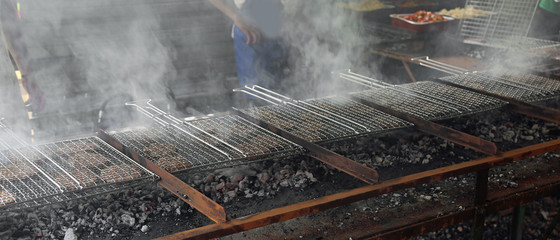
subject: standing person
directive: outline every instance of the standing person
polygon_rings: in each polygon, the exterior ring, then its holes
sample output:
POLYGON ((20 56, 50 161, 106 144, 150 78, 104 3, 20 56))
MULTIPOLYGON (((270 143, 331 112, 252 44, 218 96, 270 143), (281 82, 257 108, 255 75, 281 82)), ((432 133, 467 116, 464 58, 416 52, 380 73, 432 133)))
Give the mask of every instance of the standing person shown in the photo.
POLYGON ((254 84, 273 89, 277 87, 279 81, 282 76, 285 60, 285 51, 281 40, 282 34, 282 28, 284 21, 283 5, 281 0, 233 0, 233 5, 231 0, 209 0, 212 4, 232 20, 234 24, 232 33, 234 44, 237 73, 239 82, 241 86, 254 84))

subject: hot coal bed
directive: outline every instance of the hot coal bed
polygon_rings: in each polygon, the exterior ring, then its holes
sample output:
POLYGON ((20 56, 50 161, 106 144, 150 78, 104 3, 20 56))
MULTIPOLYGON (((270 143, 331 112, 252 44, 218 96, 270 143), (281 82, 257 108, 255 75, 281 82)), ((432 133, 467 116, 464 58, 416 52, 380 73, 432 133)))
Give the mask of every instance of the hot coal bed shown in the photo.
MULTIPOLYGON (((150 239, 212 224, 211 220, 166 190, 155 184, 144 184, 123 190, 32 208, 25 208, 15 211, 3 210, 0 219, 1 238, 38 239, 150 239)), ((208 170, 200 169, 177 175, 186 183, 226 208, 229 217, 236 218, 365 186, 364 182, 310 157, 296 156, 277 157, 273 160, 244 163, 240 166, 208 170)), ((288 236, 305 239, 327 239, 358 236, 369 228, 382 228, 390 221, 400 221, 407 223, 407 219, 436 211, 435 216, 462 211, 473 206, 475 174, 470 173, 389 193, 304 217, 226 237, 223 239, 276 239, 288 236)), ((486 155, 448 141, 411 128, 400 128, 370 136, 362 136, 321 143, 324 147, 376 170, 381 183, 409 175, 482 158, 486 155)), ((502 107, 489 111, 435 121, 440 124, 495 143, 502 152, 538 143, 557 139, 560 134, 560 127, 556 124, 519 114, 502 107)), ((506 192, 526 187, 542 179, 557 177, 559 152, 551 152, 543 155, 494 168, 489 172, 489 192, 506 192)), ((531 238, 542 236, 556 214, 559 199, 556 194, 527 205, 524 221, 524 237, 531 238)), ((490 216, 486 219, 485 238, 494 239, 508 236, 511 214, 506 210, 490 216)), ((438 231, 421 235, 417 239, 434 239, 467 238, 471 231, 471 223, 466 221, 438 231)), ((538 103, 558 110, 560 104, 556 98, 538 103)), ((554 230, 551 236, 558 237, 558 232, 554 230)), ((150 155, 149 149, 141 149, 145 152, 150 155)))

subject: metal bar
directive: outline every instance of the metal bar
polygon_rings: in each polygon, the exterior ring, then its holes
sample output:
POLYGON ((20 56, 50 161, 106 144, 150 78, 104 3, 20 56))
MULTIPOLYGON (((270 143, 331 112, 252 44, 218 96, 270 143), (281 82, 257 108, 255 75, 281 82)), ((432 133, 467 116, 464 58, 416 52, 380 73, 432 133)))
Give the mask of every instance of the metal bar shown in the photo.
POLYGON ((477 172, 475 188, 475 192, 474 205, 475 206, 474 215, 472 226, 471 239, 475 239, 479 240, 483 239, 484 225, 486 214, 485 208, 483 206, 486 202, 488 194, 488 181, 489 169, 485 169, 477 172))
POLYGON ((380 110, 389 114, 413 123, 418 130, 453 142, 477 151, 491 155, 496 154, 498 151, 497 147, 494 143, 447 127, 428 121, 417 118, 410 115, 367 101, 358 98, 352 97, 355 100, 361 103, 380 110))
POLYGON ((496 94, 485 91, 464 86, 437 79, 434 79, 434 81, 475 92, 491 96, 508 102, 507 108, 514 111, 522 114, 540 119, 551 122, 560 124, 560 110, 556 109, 524 102, 519 101, 515 99, 506 97, 496 94))
MULTIPOLYGON (((225 223, 213 224, 163 237, 158 239, 211 239, 272 224, 307 215, 366 199, 378 196, 383 194, 432 182, 475 171, 477 171, 543 154, 549 152, 555 151, 560 149, 560 139, 545 142, 483 158, 410 175, 380 183, 375 185, 370 185, 335 194, 274 209, 249 216, 231 220, 225 223)), ((497 200, 495 204, 489 206, 487 211, 494 211, 515 202, 511 199, 506 198, 497 200)), ((527 200, 517 195, 511 196, 516 200, 523 201, 527 200)), ((537 193, 541 193, 546 188, 543 187, 534 189, 537 193)), ((526 194, 529 197, 535 197, 540 194, 526 194)), ((558 184, 557 183, 552 191, 558 191, 558 184)))
POLYGON ((450 74, 454 75, 461 74, 468 72, 470 72, 466 69, 448 64, 438 61, 430 59, 429 56, 421 56, 423 57, 419 57, 411 58, 410 61, 412 62, 416 62, 420 65, 450 74))
POLYGON ((512 215, 512 223, 510 233, 510 240, 522 240, 522 229, 521 229, 523 221, 523 218, 525 214, 525 206, 515 206, 512 215))
POLYGON ((103 131, 101 129, 98 133, 99 138, 100 138, 118 150, 122 152, 144 167, 153 172, 160 178, 157 183, 168 190, 179 198, 193 207, 212 220, 217 223, 222 223, 228 221, 227 216, 224 208, 220 205, 196 190, 173 175, 169 173, 155 164, 139 155, 134 151, 123 145, 115 139, 103 131))
POLYGON ((379 178, 377 171, 338 154, 321 147, 313 143, 309 142, 290 133, 277 128, 274 126, 246 114, 234 108, 234 113, 247 120, 263 127, 274 133, 275 133, 305 148, 309 151, 309 155, 314 158, 342 171, 363 181, 369 184, 373 184, 378 182, 379 178))

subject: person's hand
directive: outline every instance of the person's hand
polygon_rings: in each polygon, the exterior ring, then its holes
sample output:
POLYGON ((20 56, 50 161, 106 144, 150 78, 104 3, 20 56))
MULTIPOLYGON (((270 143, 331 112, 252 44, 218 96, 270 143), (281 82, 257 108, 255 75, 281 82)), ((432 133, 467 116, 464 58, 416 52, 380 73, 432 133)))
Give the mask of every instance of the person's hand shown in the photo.
POLYGON ((246 22, 240 15, 236 15, 235 19, 234 20, 234 24, 246 35, 247 39, 246 45, 247 44, 255 44, 260 42, 261 35, 259 30, 254 27, 246 22))

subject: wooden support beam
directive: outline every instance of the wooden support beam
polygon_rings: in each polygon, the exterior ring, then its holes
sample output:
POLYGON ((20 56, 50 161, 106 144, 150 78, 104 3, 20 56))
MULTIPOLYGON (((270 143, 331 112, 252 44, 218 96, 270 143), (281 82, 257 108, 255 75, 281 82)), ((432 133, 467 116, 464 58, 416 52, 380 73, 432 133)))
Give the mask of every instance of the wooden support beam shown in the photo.
MULTIPOLYGON (((231 220, 225 223, 221 223, 209 225, 160 238, 161 239, 211 239, 268 225, 311 214, 321 211, 344 205, 388 193, 441 180, 459 175, 491 168, 497 166, 553 151, 560 150, 560 139, 556 139, 548 142, 537 144, 487 157, 410 175, 380 183, 375 185, 370 185, 339 193, 274 209, 249 216, 231 220)), ((504 202, 499 202, 499 204, 490 206, 490 210, 504 206, 504 202)))
POLYGON ((105 141, 137 162, 144 167, 153 172, 160 178, 157 183, 193 207, 212 220, 217 223, 222 223, 228 221, 227 216, 224 208, 192 187, 152 162, 144 158, 134 151, 118 142, 117 140, 101 130, 98 133, 98 137, 105 141))

